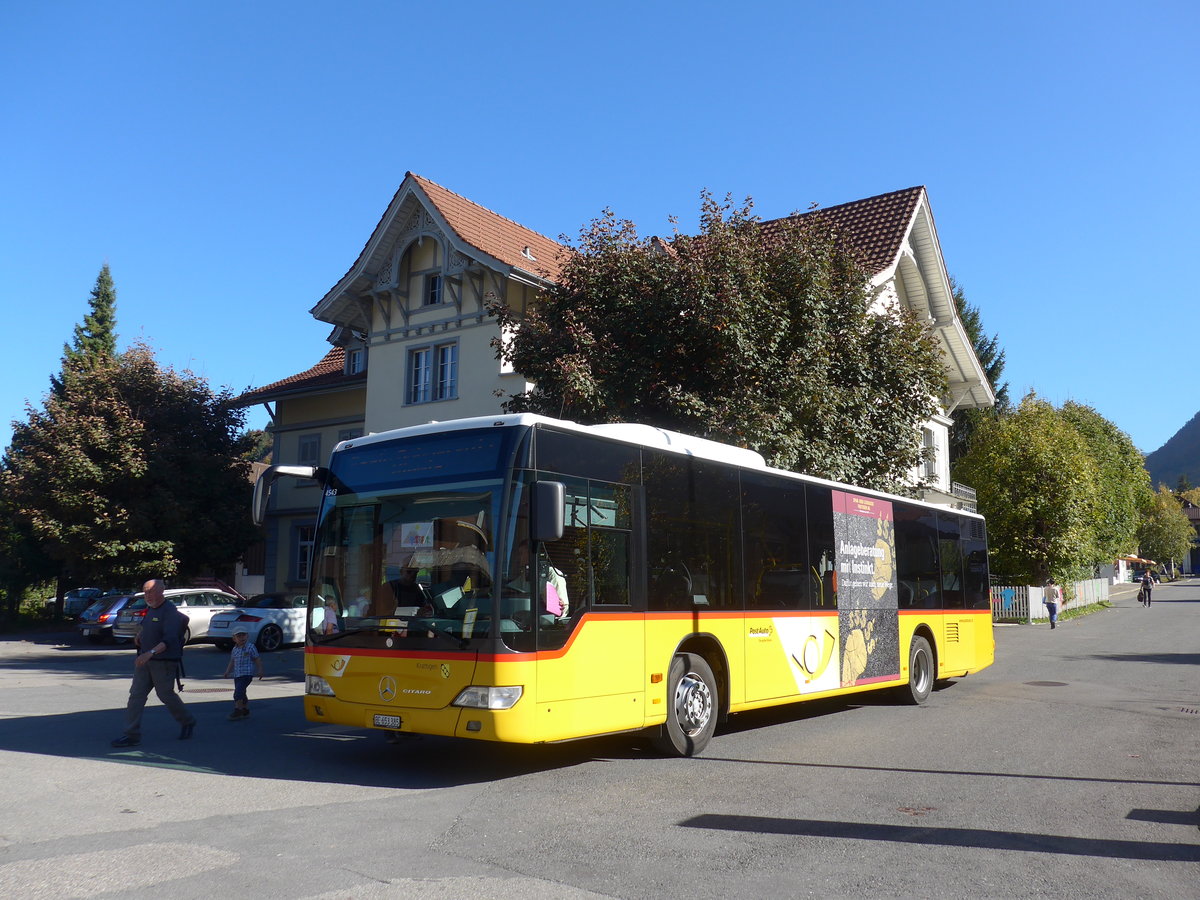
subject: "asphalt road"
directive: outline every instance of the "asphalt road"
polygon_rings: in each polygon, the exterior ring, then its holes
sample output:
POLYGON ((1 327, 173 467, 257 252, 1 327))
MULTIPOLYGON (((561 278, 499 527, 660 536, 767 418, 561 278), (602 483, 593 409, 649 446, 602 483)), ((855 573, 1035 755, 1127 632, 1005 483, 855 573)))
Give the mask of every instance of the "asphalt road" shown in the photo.
POLYGON ((1072 897, 1200 897, 1200 648, 1200 582, 1161 585, 1149 610, 1120 588, 1115 608, 1061 625, 997 627, 998 662, 985 672, 941 686, 922 708, 904 707, 870 694, 851 702, 819 702, 734 717, 697 760, 660 759, 638 735, 527 749, 418 737, 390 746, 377 734, 308 724, 301 712, 302 660, 298 648, 265 656, 268 679, 253 683, 251 719, 230 723, 231 683, 220 679, 226 656, 205 646, 189 648, 185 697, 200 721, 192 741, 177 741, 175 723, 152 697, 141 746, 119 752, 108 745, 120 733, 133 653, 63 635, 0 641, 0 896, 28 898, 517 898, 1072 897))

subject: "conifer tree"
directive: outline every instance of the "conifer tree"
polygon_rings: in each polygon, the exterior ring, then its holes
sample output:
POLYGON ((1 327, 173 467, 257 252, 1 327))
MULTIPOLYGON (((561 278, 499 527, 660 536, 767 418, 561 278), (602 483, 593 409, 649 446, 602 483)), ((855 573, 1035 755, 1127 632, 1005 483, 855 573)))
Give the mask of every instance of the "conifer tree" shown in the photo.
POLYGON ((101 360, 110 359, 116 355, 116 292, 109 267, 106 262, 100 270, 89 300, 90 311, 82 322, 75 326, 72 344, 64 344, 62 374, 52 377, 52 392, 61 398, 65 389, 65 379, 70 371, 81 369, 92 369, 101 360))

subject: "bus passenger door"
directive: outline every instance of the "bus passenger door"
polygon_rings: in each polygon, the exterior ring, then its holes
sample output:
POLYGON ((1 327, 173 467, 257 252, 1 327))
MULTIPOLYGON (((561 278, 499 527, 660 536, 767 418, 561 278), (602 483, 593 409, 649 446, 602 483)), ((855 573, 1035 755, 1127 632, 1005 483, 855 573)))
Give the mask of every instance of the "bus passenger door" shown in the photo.
POLYGON ((536 690, 541 740, 552 740, 640 728, 644 719, 644 612, 635 608, 632 580, 633 565, 632 490, 629 486, 561 477, 566 489, 566 526, 561 540, 543 545, 539 553, 538 588, 548 599, 549 609, 539 616, 536 690), (554 612, 555 601, 561 604, 562 612, 554 612))

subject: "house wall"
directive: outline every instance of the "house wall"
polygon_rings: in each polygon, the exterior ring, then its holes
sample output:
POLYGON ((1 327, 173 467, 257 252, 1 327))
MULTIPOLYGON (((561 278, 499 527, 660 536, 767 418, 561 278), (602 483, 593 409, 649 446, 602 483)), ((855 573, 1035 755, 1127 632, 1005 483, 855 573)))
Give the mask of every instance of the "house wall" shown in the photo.
POLYGON ((400 287, 372 306, 368 359, 368 387, 365 409, 366 430, 374 433, 431 421, 492 414, 500 411, 502 399, 495 394, 524 391, 527 382, 515 375, 503 373, 491 342, 501 334, 496 320, 485 312, 489 293, 502 292, 508 304, 523 310, 532 296, 532 288, 514 280, 497 281, 492 274, 469 271, 453 282, 445 268, 446 254, 436 238, 427 236, 404 249, 395 264, 400 287), (423 348, 436 348, 446 345, 457 346, 457 390, 452 398, 412 402, 412 353, 423 348), (443 274, 442 304, 425 306, 427 275, 436 272, 443 274))
MULTIPOLYGON (((365 433, 364 411, 367 389, 362 387, 313 395, 302 395, 277 400, 275 417, 271 427, 274 438, 273 459, 280 464, 297 464, 301 462, 300 449, 302 439, 314 439, 319 448, 317 464, 325 465, 333 447, 349 432, 365 433)), ((296 577, 297 538, 301 529, 315 527, 320 488, 314 483, 292 478, 281 478, 274 483, 266 532, 265 564, 261 590, 306 590, 308 586, 296 577)))

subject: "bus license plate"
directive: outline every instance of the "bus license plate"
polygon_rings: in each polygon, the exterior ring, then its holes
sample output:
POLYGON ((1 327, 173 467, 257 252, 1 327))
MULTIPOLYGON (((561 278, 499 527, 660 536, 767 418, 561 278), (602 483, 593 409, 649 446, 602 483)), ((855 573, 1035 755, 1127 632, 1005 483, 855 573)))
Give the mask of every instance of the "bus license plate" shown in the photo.
POLYGON ((375 714, 373 720, 374 726, 377 727, 397 730, 401 728, 401 717, 397 716, 375 714))

